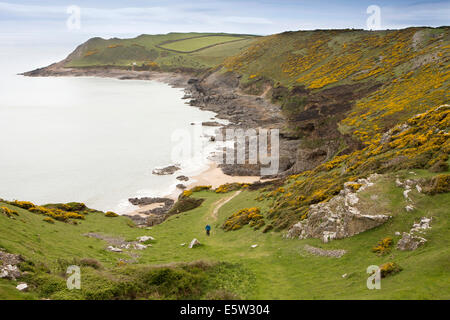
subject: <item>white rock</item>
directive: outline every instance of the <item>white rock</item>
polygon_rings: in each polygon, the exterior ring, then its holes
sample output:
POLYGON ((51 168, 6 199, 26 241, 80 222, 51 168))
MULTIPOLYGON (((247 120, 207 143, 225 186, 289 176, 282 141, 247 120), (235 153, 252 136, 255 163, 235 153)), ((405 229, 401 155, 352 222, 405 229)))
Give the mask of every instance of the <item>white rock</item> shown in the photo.
POLYGON ((111 246, 108 246, 107 249, 108 251, 117 252, 122 252, 122 249, 111 246))
POLYGON ((28 289, 28 285, 26 283, 22 283, 16 286, 16 288, 17 290, 22 291, 26 291, 28 289))
POLYGON ((397 236, 400 236, 401 234, 401 233, 397 231, 398 232, 395 232, 396 237, 397 236))
POLYGON ((195 237, 190 243, 189 248, 194 248, 192 247, 196 246, 200 245, 200 243, 195 237))
POLYGON ((185 246, 186 244, 187 243, 184 243, 180 244, 180 246, 185 246))
POLYGON ((147 248, 147 245, 143 245, 143 244, 136 243, 134 246, 135 249, 139 250, 143 250, 147 248))
POLYGON ((405 208, 407 212, 410 212, 414 210, 414 206, 411 205, 407 205, 405 208))
POLYGON ((258 244, 253 244, 255 245, 251 245, 251 248, 255 248, 258 247, 258 244))
POLYGON ((418 183, 416 186, 417 191, 420 193, 422 192, 422 188, 418 183))
POLYGON ((412 189, 406 189, 403 193, 404 198, 407 200, 409 200, 409 196, 408 195, 411 190, 412 189))
POLYGON ((137 238, 139 242, 145 242, 149 240, 155 241, 154 240, 156 239, 151 236, 142 236, 137 238))
POLYGON ((346 278, 348 276, 346 272, 345 274, 342 275, 342 278, 346 278))

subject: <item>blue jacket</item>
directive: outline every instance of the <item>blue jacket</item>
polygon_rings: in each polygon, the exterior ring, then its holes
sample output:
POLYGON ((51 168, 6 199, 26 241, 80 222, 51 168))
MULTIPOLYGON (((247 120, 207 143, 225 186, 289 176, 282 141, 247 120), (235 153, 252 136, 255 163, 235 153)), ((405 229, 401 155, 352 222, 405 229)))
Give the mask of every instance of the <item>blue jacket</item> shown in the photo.
POLYGON ((204 228, 208 231, 211 230, 211 226, 209 225, 208 225, 204 228))

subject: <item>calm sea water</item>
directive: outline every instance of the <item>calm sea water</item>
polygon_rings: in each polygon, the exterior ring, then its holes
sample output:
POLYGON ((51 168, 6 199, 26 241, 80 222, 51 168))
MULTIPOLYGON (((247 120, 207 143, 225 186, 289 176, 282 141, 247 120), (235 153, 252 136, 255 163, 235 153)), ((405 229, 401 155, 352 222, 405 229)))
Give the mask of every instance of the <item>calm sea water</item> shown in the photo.
MULTIPOLYGON (((171 176, 154 176, 151 172, 154 168, 172 164, 171 155, 177 143, 172 140, 172 133, 180 130, 199 137, 206 134, 190 124, 209 120, 214 114, 188 106, 182 98, 184 91, 155 81, 125 81, 101 78, 27 78, 15 74, 30 69, 25 62, 26 54, 16 55, 23 59, 5 61, 7 53, 3 52, 0 79, 0 198, 26 200, 41 204, 53 202, 81 201, 96 209, 117 211, 122 213, 130 210, 129 197, 142 196, 163 196, 173 191, 178 181, 174 178, 181 174, 192 175, 204 170, 206 165, 199 153, 195 151, 181 163, 182 170, 171 176)), ((208 144, 205 136, 202 144, 208 144)))

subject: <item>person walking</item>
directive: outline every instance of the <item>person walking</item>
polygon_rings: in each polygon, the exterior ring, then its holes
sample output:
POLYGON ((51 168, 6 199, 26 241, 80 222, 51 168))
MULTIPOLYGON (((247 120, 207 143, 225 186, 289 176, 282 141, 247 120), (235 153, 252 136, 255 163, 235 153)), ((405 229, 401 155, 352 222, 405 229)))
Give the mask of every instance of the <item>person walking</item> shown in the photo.
POLYGON ((210 234, 211 227, 208 223, 208 226, 207 224, 205 228, 206 232, 206 235, 209 236, 210 234))

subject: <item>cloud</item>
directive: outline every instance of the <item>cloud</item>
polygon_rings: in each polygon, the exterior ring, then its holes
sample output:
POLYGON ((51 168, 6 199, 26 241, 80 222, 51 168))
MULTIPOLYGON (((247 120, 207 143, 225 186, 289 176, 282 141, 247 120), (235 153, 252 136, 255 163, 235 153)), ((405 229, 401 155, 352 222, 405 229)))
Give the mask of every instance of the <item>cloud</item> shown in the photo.
MULTIPOLYGON (((331 4, 325 0, 307 1, 264 1, 244 0, 240 1, 204 0, 189 2, 180 0, 170 1, 150 1, 154 5, 138 6, 139 1, 130 1, 133 6, 121 8, 119 4, 126 2, 92 0, 88 2, 88 6, 81 6, 81 30, 77 31, 78 35, 110 37, 117 36, 123 37, 146 33, 189 32, 187 31, 199 32, 203 31, 216 32, 267 34, 282 32, 288 30, 327 28, 365 28, 367 3, 363 0, 357 4, 349 0, 331 4)), ((0 2, 0 33, 39 33, 40 36, 67 32, 66 22, 68 18, 67 7, 53 0, 54 4, 38 5, 0 2)), ((382 28, 401 28, 409 26, 426 25, 437 26, 446 24, 450 15, 450 4, 446 2, 418 2, 403 0, 401 4, 387 1, 385 6, 381 5, 382 28)))
POLYGON ((230 17, 221 18, 222 22, 234 23, 245 24, 273 24, 273 22, 268 19, 263 18, 251 17, 250 17, 228 16, 230 17))

